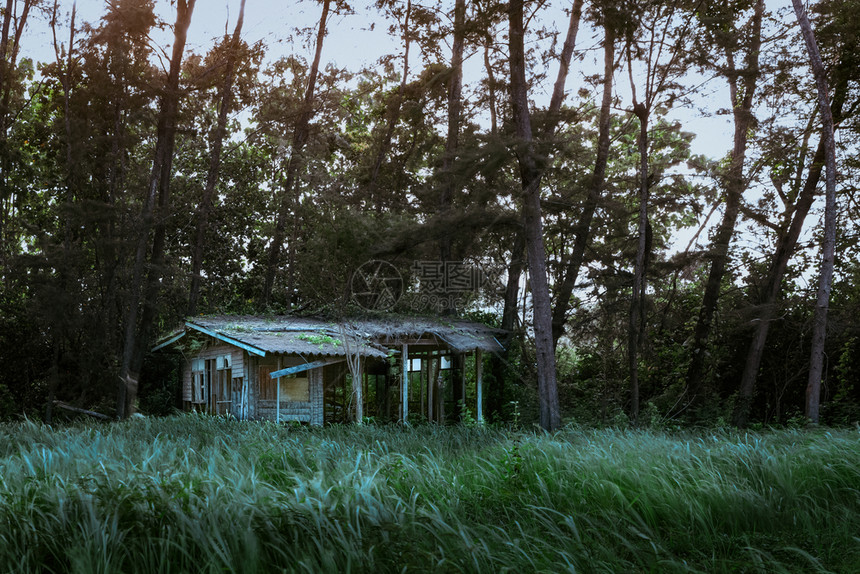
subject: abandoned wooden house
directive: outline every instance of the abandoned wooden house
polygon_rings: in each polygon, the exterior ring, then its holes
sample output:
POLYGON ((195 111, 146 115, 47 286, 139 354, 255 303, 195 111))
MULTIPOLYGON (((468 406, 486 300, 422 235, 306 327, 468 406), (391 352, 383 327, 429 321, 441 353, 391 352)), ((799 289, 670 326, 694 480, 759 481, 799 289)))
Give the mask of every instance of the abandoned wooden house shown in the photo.
POLYGON ((371 416, 381 420, 410 420, 410 415, 441 423, 468 407, 478 421, 483 419, 483 354, 501 351, 500 331, 471 321, 391 316, 384 319, 357 319, 338 322, 299 317, 209 316, 188 319, 182 329, 162 339, 153 350, 181 352, 183 408, 214 414, 229 414, 243 420, 299 421, 315 425, 371 416))

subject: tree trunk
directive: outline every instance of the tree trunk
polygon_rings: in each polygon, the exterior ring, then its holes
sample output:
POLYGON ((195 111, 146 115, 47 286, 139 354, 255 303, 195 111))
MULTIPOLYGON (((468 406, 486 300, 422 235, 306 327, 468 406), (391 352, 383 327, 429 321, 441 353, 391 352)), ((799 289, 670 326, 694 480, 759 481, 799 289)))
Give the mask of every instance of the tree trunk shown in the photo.
MULTIPOLYGON (((555 130, 560 119, 560 109, 565 97, 565 85, 578 31, 582 8, 583 0, 575 0, 572 7, 568 28, 560 59, 559 67, 542 136, 545 139, 550 139, 555 130)), ((525 262, 526 239, 524 218, 522 228, 514 234, 511 261, 507 270, 507 279, 501 328, 511 332, 516 324, 519 286, 525 262)), ((502 351, 501 356, 492 360, 492 373, 497 387, 496 392, 488 396, 488 411, 501 413, 503 405, 506 351, 502 351)), ((485 60, 490 84, 490 105, 495 108, 495 83, 489 59, 488 49, 490 38, 486 38, 485 60)), ((495 121, 494 120, 492 133, 496 134, 495 121)), ((491 114, 493 121, 496 115, 493 108, 491 114)), ((553 358, 555 348, 553 344, 553 358)))
POLYGON ((824 237, 822 248, 822 262, 814 316, 809 376, 806 394, 805 415, 814 425, 819 422, 820 389, 823 367, 823 360, 829 302, 835 255, 836 225, 836 168, 834 122, 830 105, 829 88, 825 70, 818 48, 810 20, 800 0, 792 0, 793 5, 809 55, 812 69, 816 82, 822 121, 822 137, 824 141, 826 170, 825 191, 824 237))
POLYGON ((264 307, 270 305, 273 286, 285 237, 287 219, 292 205, 293 209, 293 231, 290 242, 290 259, 287 270, 288 308, 291 304, 293 291, 295 243, 298 233, 298 223, 299 192, 293 192, 303 161, 302 154, 308 135, 309 124, 313 114, 313 102, 322 49, 326 31, 326 23, 330 8, 331 0, 324 0, 317 35, 314 59, 310 71, 302 110, 294 131, 287 176, 280 200, 275 229, 268 254, 262 301, 264 307))
POLYGON ((491 134, 495 137, 498 132, 497 123, 496 83, 494 74, 490 58, 490 47, 492 43, 492 37, 488 34, 484 39, 484 62, 488 77, 487 86, 488 92, 491 134))
POLYGON ((697 320, 691 352, 691 362, 686 373, 686 382, 691 404, 699 393, 703 372, 706 346, 710 335, 713 317, 717 306, 720 288, 728 258, 728 251, 739 213, 743 193, 747 186, 743 174, 749 132, 753 119, 752 112, 753 98, 759 73, 759 54, 761 43, 761 26, 764 9, 763 0, 757 0, 753 17, 750 48, 746 58, 743 74, 735 66, 733 49, 727 48, 727 71, 734 122, 733 146, 726 186, 726 206, 722 221, 718 227, 708 255, 711 264, 701 306, 697 320), (738 92, 738 77, 742 77, 742 92, 738 92))
MULTIPOLYGON (((2 102, 0 104, 0 132, 4 140, 9 126, 8 119, 12 82, 6 81, 11 72, 15 69, 20 48, 20 39, 26 24, 33 0, 24 0, 21 14, 15 23, 15 33, 11 45, 9 45, 9 28, 10 20, 14 18, 15 10, 10 7, 13 1, 7 0, 7 10, 4 16, 2 36, 3 47, 0 51, 0 90, 2 90, 2 102), (11 54, 7 57, 7 44, 11 49, 11 54)), ((73 21, 76 4, 73 2, 73 21)))
POLYGON ((523 222, 530 277, 532 285, 533 316, 537 361, 537 372, 541 427, 549 431, 557 429, 561 424, 556 380, 555 359, 552 342, 551 323, 551 309, 546 265, 540 197, 541 171, 538 166, 532 136, 525 75, 524 28, 523 0, 512 0, 509 4, 509 37, 511 84, 511 102, 515 136, 519 139, 517 154, 523 193, 523 222))
MULTIPOLYGON (((0 32, 0 41, 3 41, 0 45, 0 88, 4 93, 9 85, 8 76, 9 76, 7 62, 7 48, 9 44, 9 33, 12 20, 14 16, 14 0, 7 0, 4 13, 3 12, 2 32, 0 32)), ((0 110, 0 114, 2 114, 2 120, 5 124, 5 110, 0 110)), ((52 21, 52 26, 55 25, 55 17, 52 21)), ((56 3, 55 5, 55 14, 56 12, 56 3)))
MULTIPOLYGON (((440 218, 444 221, 449 218, 454 196, 458 187, 458 176, 454 173, 455 159, 458 148, 462 103, 461 99, 462 91, 462 73, 463 55, 465 40, 465 26, 466 5, 465 0, 455 0, 454 35, 452 49, 451 72, 448 91, 448 120, 446 146, 441 168, 443 182, 440 195, 438 212, 440 218)), ((440 260, 443 262, 452 260, 452 233, 446 232, 440 239, 440 260)))
POLYGON ((640 166, 639 206, 638 223, 638 239, 634 270, 629 321, 628 346, 628 364, 631 388, 631 420, 634 425, 638 424, 639 404, 638 349, 644 336, 643 313, 643 302, 645 290, 645 265, 648 240, 648 209, 649 193, 648 170, 648 107, 644 104, 634 103, 634 111, 640 122, 639 142, 640 166))
MULTIPOLYGON (((751 402, 770 327, 775 317, 777 299, 780 293, 782 280, 789 261, 795 249, 806 218, 812 206, 824 164, 825 150, 825 138, 823 133, 810 166, 809 173, 794 207, 790 222, 780 235, 776 247, 766 283, 759 300, 760 313, 752 340, 748 349, 744 370, 741 379, 739 396, 742 402, 751 402)), ((841 119, 842 109, 845 100, 847 85, 846 80, 836 88, 831 108, 835 118, 841 119)), ((736 421, 742 426, 747 423, 746 415, 736 421)), ((834 130, 838 121, 834 118, 834 130)))
POLYGON ((177 0, 177 18, 174 30, 174 43, 167 82, 161 99, 154 159, 141 217, 141 225, 136 249, 130 299, 126 321, 123 353, 119 378, 117 413, 118 418, 125 418, 131 414, 136 399, 139 373, 147 347, 156 312, 155 303, 161 274, 165 235, 165 220, 169 196, 169 184, 174 148, 179 96, 179 84, 181 65, 188 29, 196 0, 177 0), (155 224, 155 231, 152 247, 149 272, 145 279, 146 256, 150 231, 155 224), (138 314, 142 299, 143 310, 138 326, 138 314))
MULTIPOLYGON (((519 295, 519 285, 525 263, 525 236, 521 229, 514 234, 514 244, 511 250, 511 259, 507 269, 507 281, 505 289, 501 328, 509 333, 513 331, 516 326, 519 295)), ((505 349, 493 356, 492 365, 492 371, 494 386, 492 393, 488 393, 488 411, 492 414, 502 415, 504 405, 505 381, 507 371, 508 351, 506 344, 505 349)))
POLYGON ((615 37, 611 26, 605 23, 603 92, 598 123, 598 138, 595 165, 589 189, 574 230, 574 244, 566 266, 558 292, 552 318, 553 347, 557 347, 559 338, 563 334, 572 295, 584 257, 586 246, 589 240, 592 220, 604 186, 610 146, 610 129, 612 94, 615 51, 615 37))
POLYGON ((219 108, 216 128, 211 138, 210 147, 210 160, 205 187, 198 210, 198 219, 196 228, 194 248, 192 256, 192 276, 187 313, 190 317, 197 313, 206 235, 208 231, 208 223, 216 185, 219 177, 223 144, 226 133, 227 122, 233 100, 233 85, 236 73, 236 62, 244 16, 245 0, 241 0, 239 14, 227 54, 225 76, 219 91, 219 108))
MULTIPOLYGON (((57 2, 55 0, 51 22, 51 28, 56 61, 63 91, 63 120, 65 140, 65 192, 63 200, 65 211, 61 216, 63 223, 63 259, 57 267, 60 293, 67 293, 70 282, 69 271, 71 256, 71 223, 69 219, 75 191, 75 164, 73 160, 73 149, 70 104, 75 27, 76 3, 72 6, 70 23, 69 42, 65 66, 63 66, 61 48, 57 40, 56 27, 57 2)), ((67 337, 69 314, 75 311, 65 308, 56 319, 52 340, 54 349, 51 375, 49 383, 48 404, 46 411, 46 419, 50 425, 53 414, 53 404, 59 384, 59 365, 62 341, 67 337)), ((5 108, 0 112, 0 116, 5 117, 5 108)))
POLYGON ((559 66, 547 115, 547 120, 542 135, 543 139, 549 139, 554 133, 560 120, 560 110, 566 96, 565 89, 570 63, 575 46, 582 10, 583 0, 574 0, 571 10, 566 36, 559 59, 559 66))
MULTIPOLYGON (((541 139, 548 140, 553 136, 560 119, 560 110, 565 98, 565 85, 570 63, 575 45, 584 0, 575 0, 572 7, 567 33, 560 58, 559 67, 549 107, 547 113, 547 120, 543 127, 541 139)), ((506 288, 502 325, 503 329, 512 330, 515 323, 517 308, 517 293, 524 263, 522 256, 526 246, 524 226, 514 237, 511 262, 508 269, 508 282, 506 288)), ((527 105, 524 112, 528 114, 527 105)), ((487 64, 489 70, 489 60, 487 64)))

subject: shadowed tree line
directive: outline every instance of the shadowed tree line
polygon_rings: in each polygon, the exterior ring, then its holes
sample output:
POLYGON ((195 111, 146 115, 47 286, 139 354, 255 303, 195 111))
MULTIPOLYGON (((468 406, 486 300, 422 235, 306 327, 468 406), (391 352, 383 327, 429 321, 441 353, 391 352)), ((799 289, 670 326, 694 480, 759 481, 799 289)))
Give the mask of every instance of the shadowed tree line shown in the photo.
POLYGON ((860 419, 860 350, 856 188, 859 31, 856 0, 825 0, 776 12, 762 1, 572 0, 560 7, 523 1, 375 2, 376 33, 391 36, 392 51, 362 70, 332 65, 333 38, 360 7, 339 0, 319 0, 316 25, 292 31, 284 56, 243 37, 244 3, 202 54, 185 47, 196 21, 194 0, 171 3, 173 21, 161 22, 155 0, 121 0, 106 5, 101 20, 82 23, 72 2, 8 0, 0 10, 0 356, 0 416, 55 417, 54 400, 124 418, 133 412, 168 413, 177 396, 176 357, 148 355, 156 339, 191 313, 306 313, 335 317, 366 312, 350 297, 353 272, 367 260, 386 260, 399 269, 409 289, 393 311, 463 314, 510 330, 507 352, 488 359, 486 411, 492 420, 527 420, 553 430, 569 420, 597 424, 782 423, 805 416, 814 422, 845 425, 860 419), (416 261, 452 261, 490 270, 494 280, 454 309, 420 303, 416 261), (694 155, 693 140, 714 138, 686 124, 699 115, 722 117, 732 128, 731 144, 716 157, 694 155), (52 38, 54 58, 44 63, 21 57, 21 47, 45 32, 52 38), (170 45, 158 46, 151 40, 156 28, 170 28, 170 45))

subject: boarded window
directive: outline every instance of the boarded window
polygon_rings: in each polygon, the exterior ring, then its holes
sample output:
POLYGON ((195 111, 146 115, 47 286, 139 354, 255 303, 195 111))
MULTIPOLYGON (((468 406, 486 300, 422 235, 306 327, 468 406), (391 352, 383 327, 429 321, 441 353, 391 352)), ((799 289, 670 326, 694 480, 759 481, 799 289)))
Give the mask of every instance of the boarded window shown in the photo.
POLYGON ((309 380, 307 376, 302 377, 284 377, 280 378, 280 390, 281 394, 280 401, 308 402, 310 400, 309 393, 309 380))
POLYGON ((310 400, 309 395, 309 381, 307 376, 282 377, 276 380, 270 378, 270 373, 278 369, 276 367, 264 366, 259 366, 260 396, 260 400, 278 400, 278 391, 277 382, 280 382, 280 402, 307 402, 310 400))

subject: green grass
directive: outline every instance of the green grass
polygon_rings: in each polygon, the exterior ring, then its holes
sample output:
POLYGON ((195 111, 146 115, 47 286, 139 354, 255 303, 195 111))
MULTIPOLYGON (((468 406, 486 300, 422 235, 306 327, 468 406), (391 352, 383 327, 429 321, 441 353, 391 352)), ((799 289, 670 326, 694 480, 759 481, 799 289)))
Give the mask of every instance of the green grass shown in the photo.
POLYGON ((75 426, 53 429, 30 422, 0 426, 0 572, 401 572, 860 572, 860 434, 854 431, 707 432, 671 435, 650 432, 568 430, 551 435, 477 428, 332 427, 324 429, 291 428, 190 415, 98 426, 75 426))

